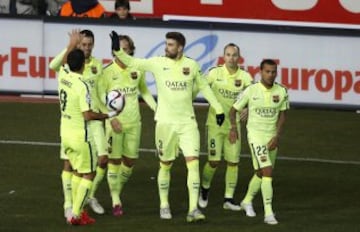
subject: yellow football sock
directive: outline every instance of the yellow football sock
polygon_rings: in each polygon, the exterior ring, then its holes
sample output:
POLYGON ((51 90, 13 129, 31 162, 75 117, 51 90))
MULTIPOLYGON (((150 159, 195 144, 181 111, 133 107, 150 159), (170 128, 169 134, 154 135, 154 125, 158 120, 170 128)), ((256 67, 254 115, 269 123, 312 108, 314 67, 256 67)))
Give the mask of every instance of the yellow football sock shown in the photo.
POLYGON ((273 191, 272 182, 272 178, 270 177, 264 177, 262 178, 261 189, 263 199, 264 211, 265 217, 273 214, 272 205, 273 191))
POLYGON ((186 163, 188 171, 187 178, 187 183, 189 199, 189 212, 191 212, 196 209, 197 209, 197 207, 199 192, 200 179, 199 172, 199 160, 193 160, 186 163))
POLYGON ((92 181, 87 179, 82 178, 79 184, 78 189, 76 194, 76 198, 74 200, 73 205, 73 209, 72 209, 74 216, 80 216, 82 210, 85 204, 91 189, 92 185, 92 181))
POLYGON ((208 189, 210 188, 212 180, 217 169, 210 166, 209 162, 207 162, 204 166, 202 176, 202 184, 201 184, 203 188, 208 189))
POLYGON ((113 206, 121 204, 120 197, 119 199, 120 191, 120 174, 119 172, 120 168, 120 164, 114 164, 110 163, 109 162, 108 167, 107 179, 110 191, 110 193, 112 200, 112 204, 113 206))
POLYGON ((238 166, 233 166, 227 165, 227 167, 225 177, 225 198, 233 198, 234 194, 238 179, 238 166))
POLYGON ((262 179, 255 174, 254 174, 252 178, 249 183, 247 192, 245 197, 242 202, 245 203, 251 203, 253 199, 260 189, 262 181, 262 179))
POLYGON ((82 179, 81 177, 74 175, 73 174, 71 181, 72 196, 72 200, 74 201, 76 197, 79 184, 82 179))
POLYGON ((94 179, 93 182, 92 188, 89 195, 89 198, 94 198, 95 196, 95 194, 98 188, 104 177, 106 171, 107 170, 100 167, 98 165, 96 169, 96 174, 94 179))
POLYGON ((170 170, 172 165, 166 165, 160 162, 160 166, 158 174, 158 184, 160 203, 160 208, 162 208, 169 207, 168 196, 169 192, 170 178, 170 170))
POLYGON ((71 186, 72 178, 72 172, 67 171, 63 170, 61 176, 63 189, 64 199, 64 209, 68 208, 72 206, 72 190, 71 186))
POLYGON ((125 165, 122 163, 121 162, 120 171, 119 169, 120 175, 120 195, 121 197, 121 193, 124 186, 128 181, 132 173, 133 167, 129 167, 125 165))

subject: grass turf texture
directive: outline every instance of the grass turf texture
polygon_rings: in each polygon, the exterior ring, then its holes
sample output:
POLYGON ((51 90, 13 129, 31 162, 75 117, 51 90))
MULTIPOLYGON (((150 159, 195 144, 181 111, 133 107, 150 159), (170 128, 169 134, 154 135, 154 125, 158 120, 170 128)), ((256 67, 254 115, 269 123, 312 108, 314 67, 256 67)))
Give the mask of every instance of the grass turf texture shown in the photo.
MULTIPOLYGON (((172 170, 170 197, 173 219, 169 221, 159 220, 158 198, 156 181, 158 161, 153 152, 143 152, 134 169, 133 175, 125 187, 122 197, 125 214, 122 218, 114 218, 111 214, 111 203, 106 180, 100 186, 97 197, 106 209, 106 214, 101 217, 90 212, 97 220, 96 224, 83 227, 72 227, 65 224, 62 206, 62 195, 60 175, 62 164, 58 157, 59 146, 38 146, 7 144, 0 143, 1 164, 0 169, 1 180, 0 185, 0 231, 129 231, 133 232, 142 231, 224 231, 240 230, 245 231, 318 231, 359 231, 360 223, 357 218, 360 212, 359 192, 358 187, 360 172, 359 164, 338 164, 284 160, 277 161, 274 177, 274 209, 280 224, 272 227, 263 223, 263 211, 260 193, 253 203, 258 215, 254 218, 246 218, 243 212, 230 212, 222 209, 224 186, 224 165, 219 168, 213 181, 208 209, 203 210, 207 217, 206 221, 200 224, 190 225, 185 221, 187 206, 186 173, 184 161, 181 156, 176 160, 172 170)), ((310 158, 350 161, 360 161, 360 148, 358 144, 360 136, 360 115, 352 112, 292 109, 288 114, 288 118, 282 138, 279 157, 310 158)), ((1 112, 0 140, 18 140, 52 142, 59 142, 59 113, 57 104, 0 103, 1 112)), ((142 148, 154 148, 154 132, 153 113, 146 107, 142 106, 143 122, 142 148)), ((252 171, 251 163, 249 157, 243 157, 239 169, 239 180, 235 198, 239 201, 244 196, 252 171)), ((206 115, 206 107, 197 107, 196 111, 202 140, 202 151, 206 151, 203 135, 206 115)), ((249 154, 245 140, 242 153, 249 154)), ((201 168, 205 161, 205 156, 201 156, 201 168)))

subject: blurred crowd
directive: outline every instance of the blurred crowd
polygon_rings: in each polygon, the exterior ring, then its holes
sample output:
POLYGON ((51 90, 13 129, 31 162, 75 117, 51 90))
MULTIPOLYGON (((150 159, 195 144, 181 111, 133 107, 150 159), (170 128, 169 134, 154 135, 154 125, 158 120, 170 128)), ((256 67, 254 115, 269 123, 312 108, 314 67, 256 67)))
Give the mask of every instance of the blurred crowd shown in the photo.
POLYGON ((101 3, 97 0, 0 0, 0 14, 23 15, 55 16, 70 17, 79 17, 100 18, 104 18, 106 17, 115 19, 124 20, 130 19, 131 20, 136 19, 130 12, 130 7, 129 0, 115 0, 114 6, 114 10, 111 12, 107 12, 101 3))

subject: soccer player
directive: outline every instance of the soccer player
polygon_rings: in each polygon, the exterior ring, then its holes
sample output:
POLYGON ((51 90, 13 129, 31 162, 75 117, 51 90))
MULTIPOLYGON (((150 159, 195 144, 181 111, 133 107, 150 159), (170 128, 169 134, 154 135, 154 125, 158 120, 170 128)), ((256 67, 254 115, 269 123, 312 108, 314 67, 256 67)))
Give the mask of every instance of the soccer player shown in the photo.
POLYGON ((67 220, 68 223, 74 225, 85 225, 95 223, 94 219, 89 217, 85 211, 82 210, 92 186, 92 182, 95 175, 96 159, 96 154, 93 153, 95 146, 93 138, 88 132, 90 120, 102 120, 118 114, 114 112, 108 114, 98 113, 91 110, 91 101, 89 87, 82 79, 82 74, 84 70, 85 62, 85 56, 83 51, 79 49, 74 49, 69 52, 65 58, 67 67, 63 66, 59 69, 58 87, 61 115, 61 123, 60 130, 61 142, 63 151, 68 158, 73 171, 73 175, 71 180, 72 194, 72 211, 67 220))
MULTIPOLYGON (((228 132, 231 127, 229 119, 225 120, 223 125, 220 128, 216 123, 216 111, 210 106, 206 123, 207 127, 208 159, 203 169, 199 201, 199 206, 205 208, 208 203, 208 197, 212 179, 223 156, 227 164, 225 178, 225 191, 223 209, 232 210, 236 211, 240 210, 240 205, 236 204, 233 198, 238 178, 238 165, 240 158, 241 143, 240 139, 234 143, 230 143, 228 139, 228 132)), ((241 69, 238 65, 240 57, 240 50, 238 46, 233 43, 229 43, 224 48, 224 58, 225 64, 211 69, 208 74, 207 79, 215 95, 221 104, 224 110, 227 114, 235 101, 240 92, 252 83, 252 78, 249 73, 241 69)), ((236 119, 237 129, 240 135, 240 127, 239 118, 236 119)), ((226 114, 225 118, 229 118, 226 114)))
MULTIPOLYGON (((104 68, 103 74, 99 81, 99 94, 104 96, 100 99, 105 100, 106 94, 112 90, 120 90, 125 96, 125 106, 122 113, 110 120, 111 127, 107 128, 109 132, 109 140, 111 143, 111 151, 109 154, 109 158, 107 178, 112 199, 113 215, 120 216, 124 213, 120 196, 124 186, 130 178, 135 162, 139 156, 138 152, 140 143, 141 129, 141 118, 139 106, 138 95, 141 94, 146 103, 155 111, 156 103, 146 85, 144 72, 134 69, 128 67, 117 58, 114 58, 113 62, 104 68)), ((119 35, 121 49, 131 56, 134 54, 135 48, 133 40, 128 35, 119 35)))
POLYGON ((133 58, 121 49, 118 43, 118 35, 113 31, 110 35, 112 39, 112 47, 115 55, 126 65, 137 69, 151 71, 154 75, 157 88, 158 98, 155 116, 156 124, 155 140, 160 162, 160 166, 158 174, 158 183, 160 202, 160 219, 172 219, 168 197, 170 181, 170 171, 172 164, 175 159, 180 148, 185 158, 188 173, 187 178, 187 183, 189 199, 189 206, 188 213, 186 218, 187 222, 194 222, 204 220, 205 216, 197 207, 200 181, 199 172, 199 132, 192 104, 193 88, 195 83, 206 98, 215 109, 218 125, 222 124, 225 116, 222 107, 217 100, 206 81, 201 78, 201 72, 198 64, 193 59, 186 57, 183 53, 185 45, 185 37, 180 32, 168 32, 166 35, 166 41, 165 56, 143 59, 133 58))
MULTIPOLYGON (((82 76, 83 80, 87 83, 90 91, 90 96, 92 99, 92 103, 91 107, 94 112, 107 112, 106 107, 102 105, 98 98, 97 87, 97 81, 102 72, 102 63, 97 59, 92 56, 92 51, 94 47, 94 35, 92 31, 88 30, 73 30, 69 35, 70 40, 66 49, 65 49, 52 60, 50 64, 50 68, 56 71, 59 71, 68 52, 69 52, 75 48, 81 49, 85 55, 85 68, 82 76)), ((98 156, 98 166, 96 170, 96 175, 92 189, 89 197, 88 202, 95 213, 104 214, 104 209, 98 202, 94 195, 99 185, 104 177, 108 159, 107 145, 103 123, 100 121, 91 121, 89 124, 89 132, 95 141, 96 147, 96 153, 98 156)), ((65 218, 71 208, 71 168, 65 154, 61 151, 61 157, 64 161, 64 168, 62 174, 62 179, 65 203, 64 202, 65 218)))
POLYGON ((265 214, 264 221, 265 223, 273 225, 278 223, 273 212, 272 205, 273 192, 272 181, 272 174, 278 149, 279 140, 285 120, 285 112, 289 109, 289 105, 287 89, 274 81, 277 75, 277 64, 272 60, 266 59, 261 62, 260 68, 261 80, 247 88, 239 97, 230 110, 229 117, 230 117, 231 127, 229 134, 229 139, 231 143, 236 143, 239 137, 236 120, 236 113, 247 106, 248 110, 247 135, 252 157, 252 160, 255 173, 250 182, 248 188, 245 198, 241 201, 241 206, 245 211, 247 216, 252 217, 256 215, 252 205, 252 201, 257 192, 261 189, 265 214))

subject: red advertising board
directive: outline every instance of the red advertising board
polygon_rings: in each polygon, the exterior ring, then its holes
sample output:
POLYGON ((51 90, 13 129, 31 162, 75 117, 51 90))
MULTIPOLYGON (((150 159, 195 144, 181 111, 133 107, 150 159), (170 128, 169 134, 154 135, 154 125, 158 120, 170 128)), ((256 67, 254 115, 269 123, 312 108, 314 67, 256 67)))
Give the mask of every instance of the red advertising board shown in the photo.
MULTIPOLYGON (((303 22, 326 23, 355 24, 360 24, 360 0, 185 0, 181 1, 177 0, 131 0, 130 3, 134 14, 138 16, 155 17, 161 18, 165 15, 178 15, 191 16, 212 17, 261 20, 274 20, 303 22)), ((113 11, 113 0, 102 0, 108 10, 113 11)))

